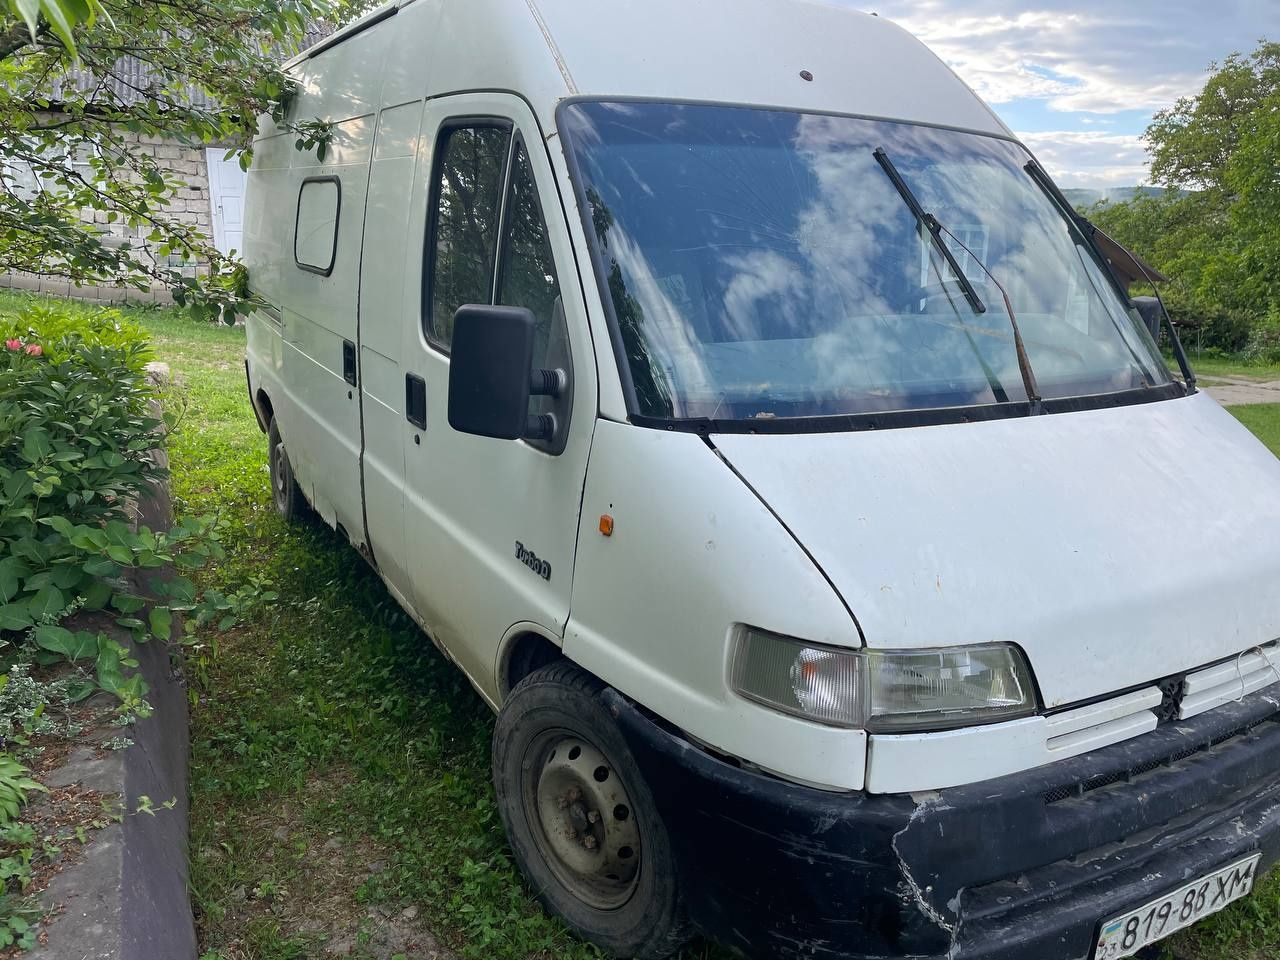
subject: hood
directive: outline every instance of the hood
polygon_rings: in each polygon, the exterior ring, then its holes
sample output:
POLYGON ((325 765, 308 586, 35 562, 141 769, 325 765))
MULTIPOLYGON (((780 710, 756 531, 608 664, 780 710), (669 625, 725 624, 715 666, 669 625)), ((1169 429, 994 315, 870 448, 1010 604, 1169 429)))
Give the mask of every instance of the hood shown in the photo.
POLYGON ((1280 461, 1209 396, 1197 396, 1111 409, 951 425, 821 435, 715 435, 714 445, 813 556, 855 616, 869 647, 912 648, 1009 641, 1026 651, 1047 708, 1080 701, 1189 670, 1280 637, 1280 461))

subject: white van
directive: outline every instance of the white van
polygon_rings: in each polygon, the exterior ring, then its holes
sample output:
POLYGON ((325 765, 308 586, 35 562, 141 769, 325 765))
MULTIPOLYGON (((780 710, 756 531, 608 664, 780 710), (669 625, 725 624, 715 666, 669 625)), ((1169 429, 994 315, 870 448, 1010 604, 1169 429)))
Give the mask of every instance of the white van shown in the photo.
POLYGON ((249 176, 245 250, 252 290, 265 302, 248 324, 248 391, 269 443, 276 504, 287 517, 309 507, 347 537, 496 713, 493 781, 514 854, 539 898, 577 932, 618 956, 663 957, 695 929, 753 957, 1119 959, 1245 895, 1280 851, 1280 463, 1181 370, 1173 376, 1094 234, 995 115, 927 49, 885 19, 798 0, 400 0, 294 59, 293 115, 333 123, 323 157, 263 120, 249 176))

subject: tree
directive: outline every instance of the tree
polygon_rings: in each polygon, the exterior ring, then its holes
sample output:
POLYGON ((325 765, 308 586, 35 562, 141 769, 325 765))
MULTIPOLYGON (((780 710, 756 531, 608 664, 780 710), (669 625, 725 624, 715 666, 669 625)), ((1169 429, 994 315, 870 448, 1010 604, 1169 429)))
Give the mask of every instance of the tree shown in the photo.
POLYGON ((1272 314, 1280 314, 1280 91, 1265 99, 1254 113, 1250 129, 1242 137, 1225 171, 1225 181, 1235 200, 1230 211, 1232 228, 1239 235, 1241 251, 1238 268, 1242 294, 1267 305, 1272 314))
POLYGON ((9 0, 0 10, 0 270, 23 270, 82 282, 123 283, 145 288, 156 280, 168 286, 177 301, 208 313, 241 303, 242 271, 192 228, 165 214, 166 204, 182 184, 164 171, 146 141, 170 137, 192 144, 223 143, 248 150, 259 114, 269 114, 297 136, 300 149, 324 150, 329 127, 315 120, 284 120, 292 83, 276 65, 299 45, 306 23, 326 15, 340 19, 358 11, 358 5, 333 6, 326 0, 9 0), (139 240, 118 246, 82 218, 82 211, 102 211, 104 220, 128 224, 139 240), (210 263, 210 276, 192 278, 167 265, 169 254, 210 263))
POLYGON ((1217 188, 1227 190, 1226 171, 1236 153, 1253 128, 1258 113, 1267 101, 1280 92, 1280 44, 1262 41, 1257 49, 1250 55, 1232 54, 1221 65, 1210 63, 1211 75, 1198 95, 1182 98, 1172 106, 1157 113, 1144 136, 1151 155, 1151 178, 1153 183, 1173 188, 1217 188))
POLYGON ((1170 298, 1176 313, 1205 323, 1204 342, 1230 351, 1248 344, 1252 330, 1266 313, 1280 311, 1280 88, 1280 43, 1263 42, 1249 55, 1234 54, 1212 69, 1202 91, 1156 114, 1144 137, 1151 156, 1151 181, 1169 190, 1159 198, 1144 197, 1096 208, 1088 214, 1102 228, 1146 258, 1171 278, 1170 298))

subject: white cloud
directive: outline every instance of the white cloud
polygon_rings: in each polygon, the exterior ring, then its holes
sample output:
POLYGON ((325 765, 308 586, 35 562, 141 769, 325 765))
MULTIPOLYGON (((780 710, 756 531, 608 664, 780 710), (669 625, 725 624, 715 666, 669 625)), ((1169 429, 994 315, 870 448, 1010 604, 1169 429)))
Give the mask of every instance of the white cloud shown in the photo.
POLYGON ((1145 181, 1147 169, 1145 150, 1139 137, 1088 130, 1026 133, 1016 134, 1033 152, 1055 180, 1065 186, 1103 188, 1111 186, 1134 185, 1145 181))
POLYGON ((929 0, 848 0, 896 21, 926 43, 999 112, 1002 105, 1026 108, 1027 104, 1062 117, 1061 132, 1031 134, 1049 167, 1070 186, 1131 184, 1146 179, 1145 156, 1135 138, 1085 137, 1125 110, 1152 113, 1201 88, 1209 63, 1236 51, 1252 51, 1262 34, 1280 35, 1280 0, 1218 0, 1212 3, 1179 0, 929 0))
POLYGON ((1041 0, 1039 9, 1013 11, 1014 0, 991 0, 976 3, 959 0, 892 0, 880 10, 927 43, 985 98, 996 104, 1022 99, 1041 99, 1055 110, 1106 112, 1164 107, 1197 86, 1209 61, 1236 48, 1250 49, 1256 41, 1257 23, 1231 16, 1231 7, 1249 5, 1241 0, 1209 7, 1136 0, 1126 3, 1077 0, 1068 6, 1060 0, 1041 0))

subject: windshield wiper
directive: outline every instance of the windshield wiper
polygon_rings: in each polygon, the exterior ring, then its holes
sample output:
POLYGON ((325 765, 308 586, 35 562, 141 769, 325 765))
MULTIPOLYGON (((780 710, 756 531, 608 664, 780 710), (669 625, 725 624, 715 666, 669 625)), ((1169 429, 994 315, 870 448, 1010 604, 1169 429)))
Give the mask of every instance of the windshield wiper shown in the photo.
POLYGON ((1040 413, 1042 400, 1013 308, 1007 291, 981 260, 931 213, 926 212, 891 160, 884 148, 880 147, 874 151, 875 158, 917 220, 928 232, 935 246, 955 275, 972 307, 976 313, 984 313, 986 308, 972 283, 963 271, 954 255, 942 238, 943 232, 972 258, 1001 293, 1011 325, 1018 364, 1025 391, 1033 413, 1040 413))
POLYGON ((934 215, 925 211, 912 191, 900 174, 882 146, 874 151, 875 158, 881 166, 917 220, 928 232, 934 245, 956 277, 975 313, 985 313, 986 307, 972 283, 962 270, 954 255, 941 238, 943 227, 934 215))
MULTIPOLYGON (((1103 253, 1097 238, 1098 228, 1076 210, 1035 158, 1025 164, 1023 168, 1050 201, 1060 208, 1094 254, 1103 264, 1109 260, 1103 253)), ((1141 260, 1130 251, 1126 251, 1154 291, 1169 336, 1173 351, 1187 386, 1188 393, 1193 394, 1197 392, 1197 381, 1188 361, 1175 324, 1165 305, 1157 284, 1141 260)), ((1115 273, 1107 270, 1109 274, 1115 282, 1115 273)), ((1123 290, 1125 298, 1129 299, 1128 290, 1123 290)))

